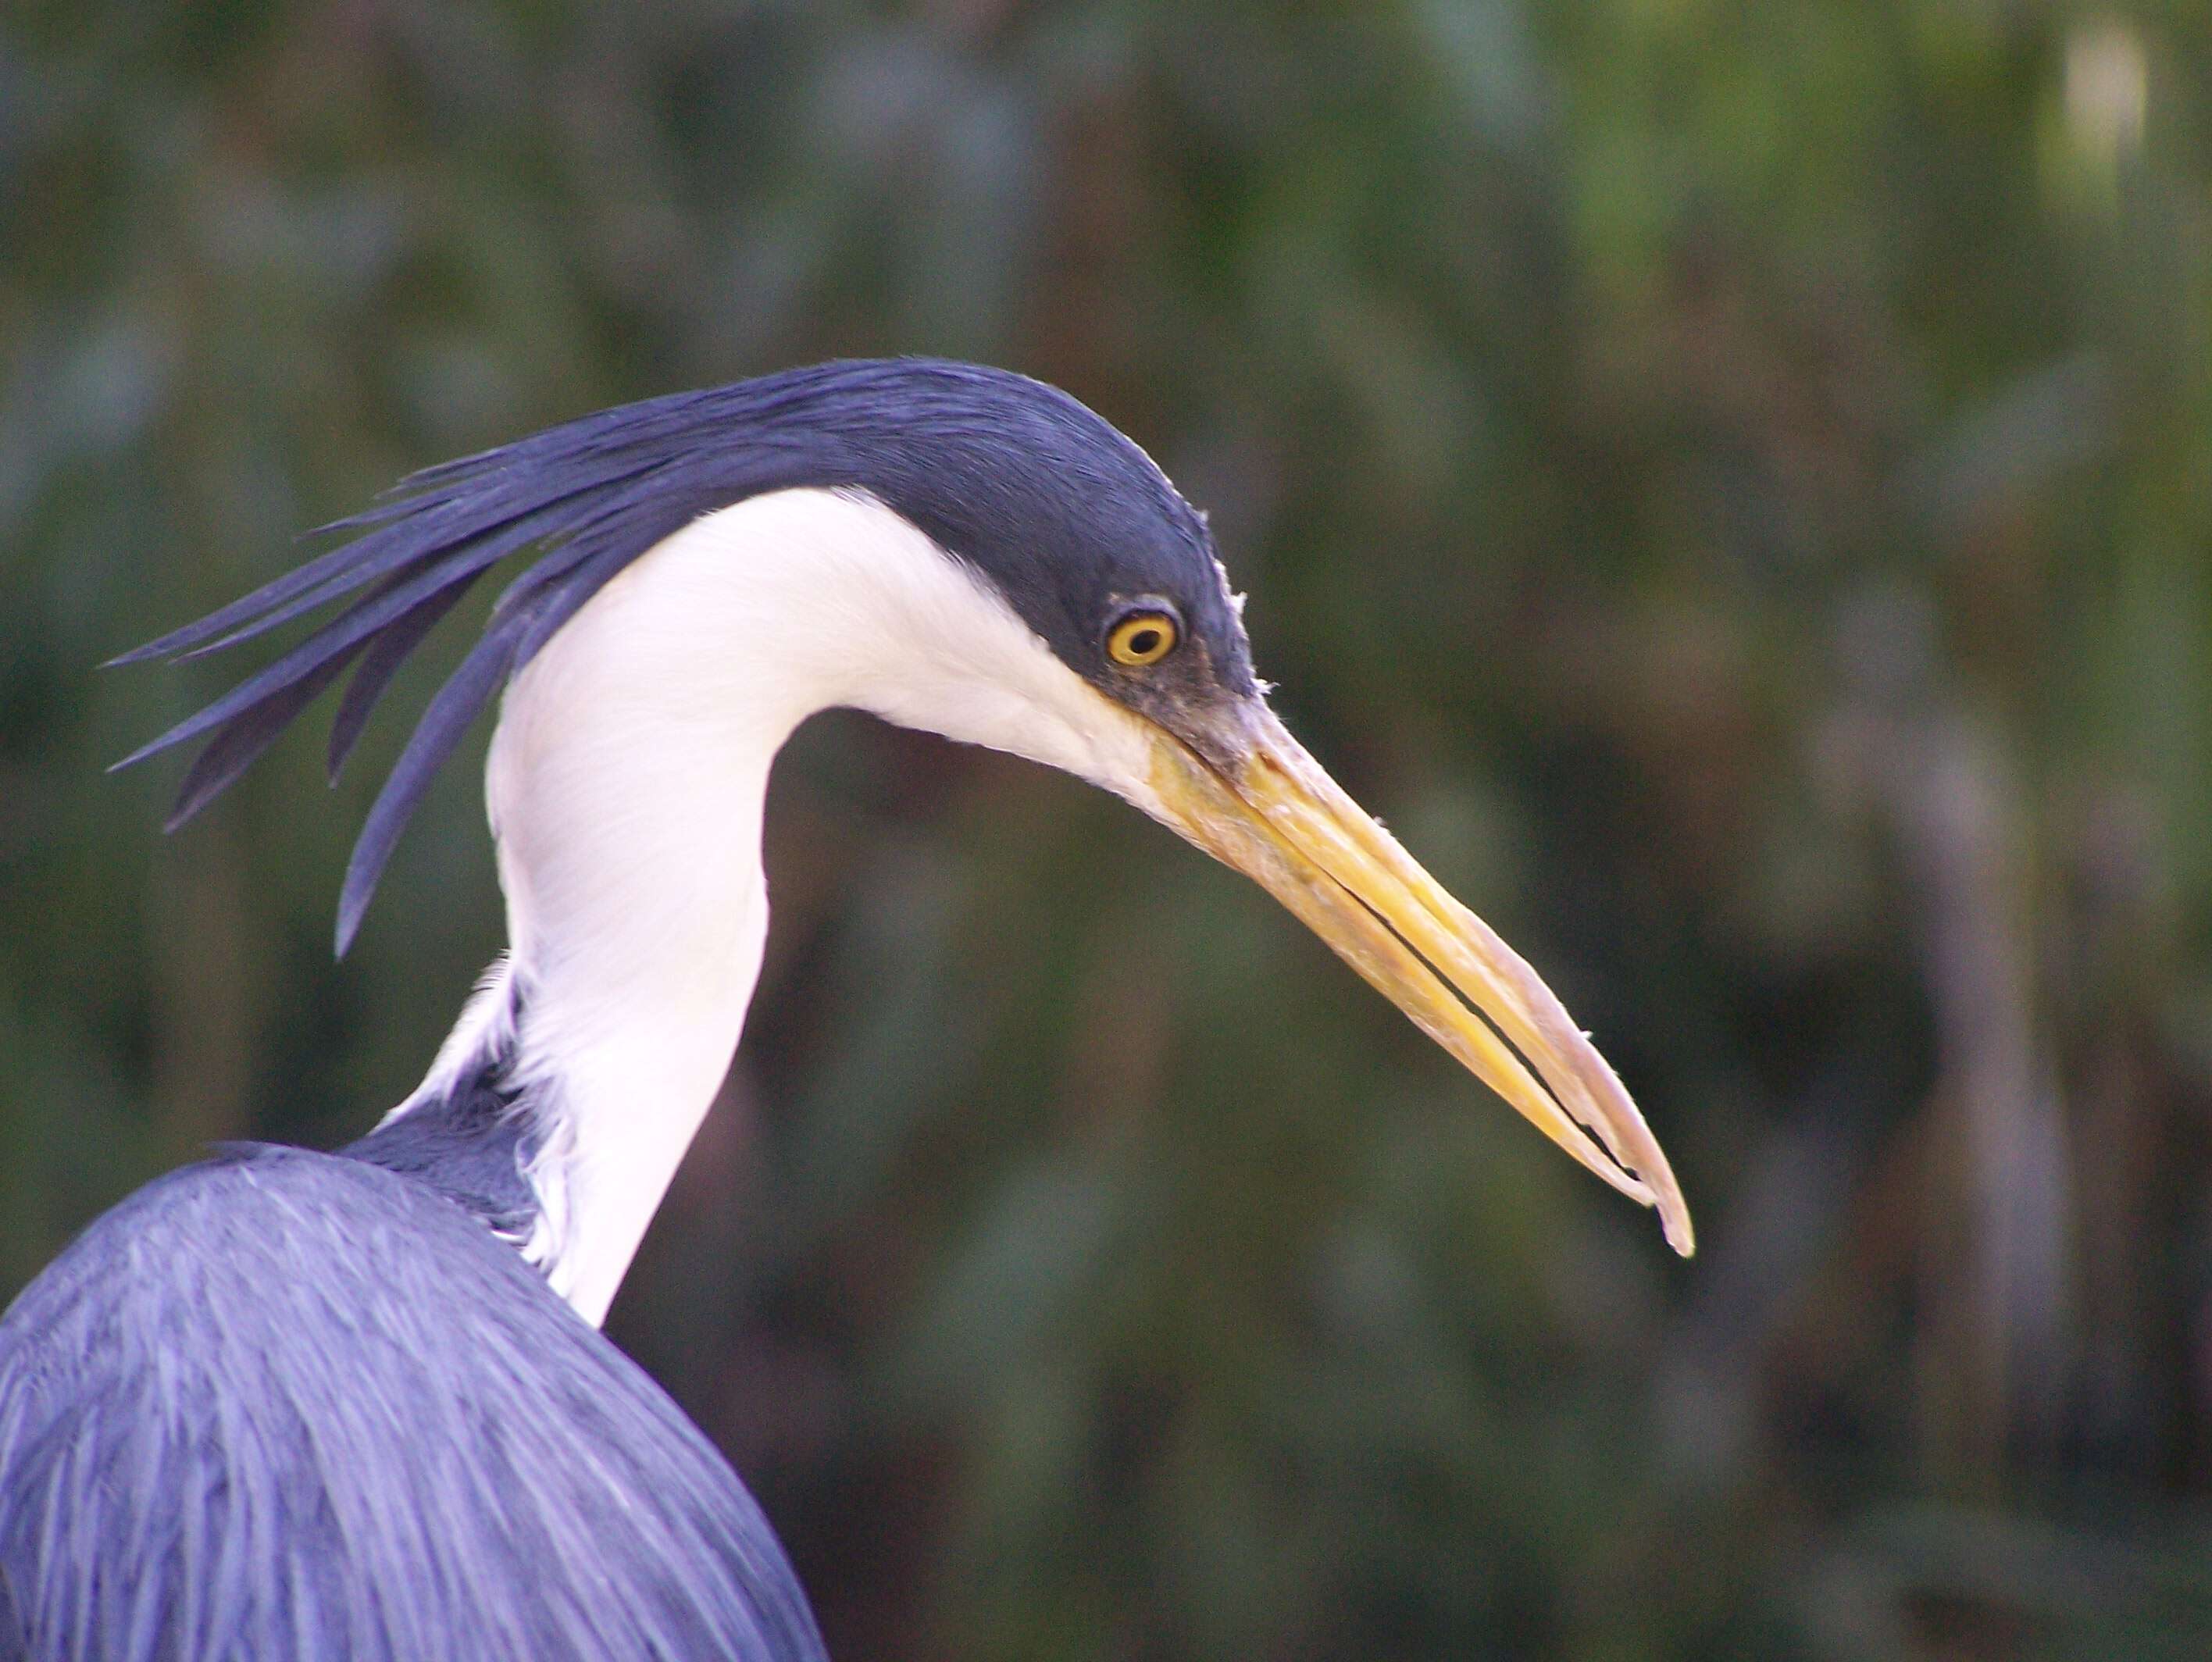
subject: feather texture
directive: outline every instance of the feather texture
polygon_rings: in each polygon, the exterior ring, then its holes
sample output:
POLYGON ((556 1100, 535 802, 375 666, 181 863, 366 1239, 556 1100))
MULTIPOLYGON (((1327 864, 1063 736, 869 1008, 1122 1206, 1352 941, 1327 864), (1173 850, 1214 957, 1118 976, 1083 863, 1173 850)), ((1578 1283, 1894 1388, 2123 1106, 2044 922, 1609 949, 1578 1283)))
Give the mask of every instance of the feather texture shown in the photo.
POLYGON ((118 1662, 343 1656, 366 1662, 735 1658, 746 1662, 818 1662, 823 1653, 802 1592, 766 1521, 727 1464, 666 1397, 465 1210, 413 1178, 357 1158, 249 1147, 154 1183, 100 1220, 16 1301, 0 1331, 0 1655, 118 1662))

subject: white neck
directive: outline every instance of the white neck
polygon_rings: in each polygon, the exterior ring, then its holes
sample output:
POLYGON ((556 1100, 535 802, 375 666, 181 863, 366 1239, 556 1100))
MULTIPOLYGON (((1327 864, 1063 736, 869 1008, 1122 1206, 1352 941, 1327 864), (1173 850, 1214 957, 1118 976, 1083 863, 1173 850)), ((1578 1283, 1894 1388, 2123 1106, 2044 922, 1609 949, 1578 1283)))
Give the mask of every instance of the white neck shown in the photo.
POLYGON ((586 1319, 599 1323, 730 1064, 760 966, 769 918, 760 834, 772 759, 799 722, 840 704, 1039 759, 1129 794, 1144 774, 1143 741, 1133 719, 1062 666, 1002 600, 910 524, 863 494, 806 489, 757 497, 697 520, 641 557, 581 610, 512 683, 487 763, 487 793, 509 925, 510 956, 462 1018, 423 1085, 395 1114, 437 1101, 459 1074, 513 1036, 512 1079, 545 1137, 529 1170, 541 1210, 526 1252, 586 1319))

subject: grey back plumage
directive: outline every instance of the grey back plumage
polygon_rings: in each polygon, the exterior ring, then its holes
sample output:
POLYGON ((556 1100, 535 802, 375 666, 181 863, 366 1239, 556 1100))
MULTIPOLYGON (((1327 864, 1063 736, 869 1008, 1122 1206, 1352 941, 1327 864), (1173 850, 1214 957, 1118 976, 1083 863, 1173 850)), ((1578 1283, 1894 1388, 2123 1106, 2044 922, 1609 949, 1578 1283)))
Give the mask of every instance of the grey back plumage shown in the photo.
POLYGON ((817 1662, 824 1652, 795 1577, 759 1509, 720 1455, 648 1378, 573 1311, 476 1217, 410 1177, 343 1156, 252 1147, 157 1180, 100 1219, 0 1319, 0 1656, 137 1662, 331 1657, 400 1662, 707 1658, 817 1662))

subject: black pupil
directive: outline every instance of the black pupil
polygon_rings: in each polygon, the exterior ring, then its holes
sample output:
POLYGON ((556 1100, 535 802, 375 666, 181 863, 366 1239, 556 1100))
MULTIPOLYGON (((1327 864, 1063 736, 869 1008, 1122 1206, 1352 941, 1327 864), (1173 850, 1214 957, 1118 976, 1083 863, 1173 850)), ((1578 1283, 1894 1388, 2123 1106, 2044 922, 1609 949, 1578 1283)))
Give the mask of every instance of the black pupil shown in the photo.
POLYGON ((1127 645, 1133 655, 1140 657, 1148 656, 1157 649, 1161 640, 1160 632, 1155 628, 1146 628, 1133 633, 1128 638, 1127 645))

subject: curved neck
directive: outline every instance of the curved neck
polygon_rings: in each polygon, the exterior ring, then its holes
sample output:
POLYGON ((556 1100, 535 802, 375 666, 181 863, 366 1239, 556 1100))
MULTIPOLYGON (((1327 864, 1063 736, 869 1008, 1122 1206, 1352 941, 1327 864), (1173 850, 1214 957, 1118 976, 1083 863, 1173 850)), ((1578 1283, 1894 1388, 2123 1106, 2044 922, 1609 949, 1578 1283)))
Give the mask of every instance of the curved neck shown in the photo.
MULTIPOLYGON (((982 581, 908 521, 860 492, 796 489, 752 498, 697 520, 637 559, 557 633, 509 687, 487 765, 487 798, 509 925, 510 953, 462 1016, 427 1079, 378 1133, 386 1163, 414 1159, 419 1174, 467 1199, 483 1188, 483 1166, 520 1158, 528 1189, 523 1250, 587 1319, 601 1321, 670 1180, 728 1070, 760 967, 769 915, 760 843, 763 803, 772 759, 797 725, 818 709, 851 704, 900 723, 1023 755, 1126 792, 1146 776, 1142 724, 1089 688, 982 581)), ((495 1222, 514 1210, 495 1196, 477 1209, 495 1222)))
POLYGON ((758 974, 769 919, 760 834, 768 776, 775 754, 810 707, 784 696, 793 682, 769 673, 757 655, 714 648, 757 634, 769 620, 732 612, 747 592, 725 569, 753 562, 742 547, 718 547, 694 528, 641 561, 586 606, 517 678, 506 697, 487 767, 487 796, 511 940, 502 1021, 514 1026, 510 1077, 539 1134, 526 1169, 539 1209, 524 1251, 588 1320, 601 1321, 675 1170, 726 1073, 758 974))
POLYGON ((806 489, 756 498, 696 522, 639 560, 580 611, 520 674, 507 694, 487 766, 487 798, 509 925, 510 951, 462 1016, 424 1083, 386 1123, 419 1129, 483 1096, 491 1074, 530 1129, 518 1146, 535 1204, 520 1245, 561 1295, 593 1323, 601 1321, 670 1180, 727 1072, 761 964, 769 914, 760 846, 763 803, 772 759, 798 723, 823 707, 867 701, 868 666, 892 650, 919 586, 966 585, 972 607, 981 591, 920 532, 866 497, 806 489))

